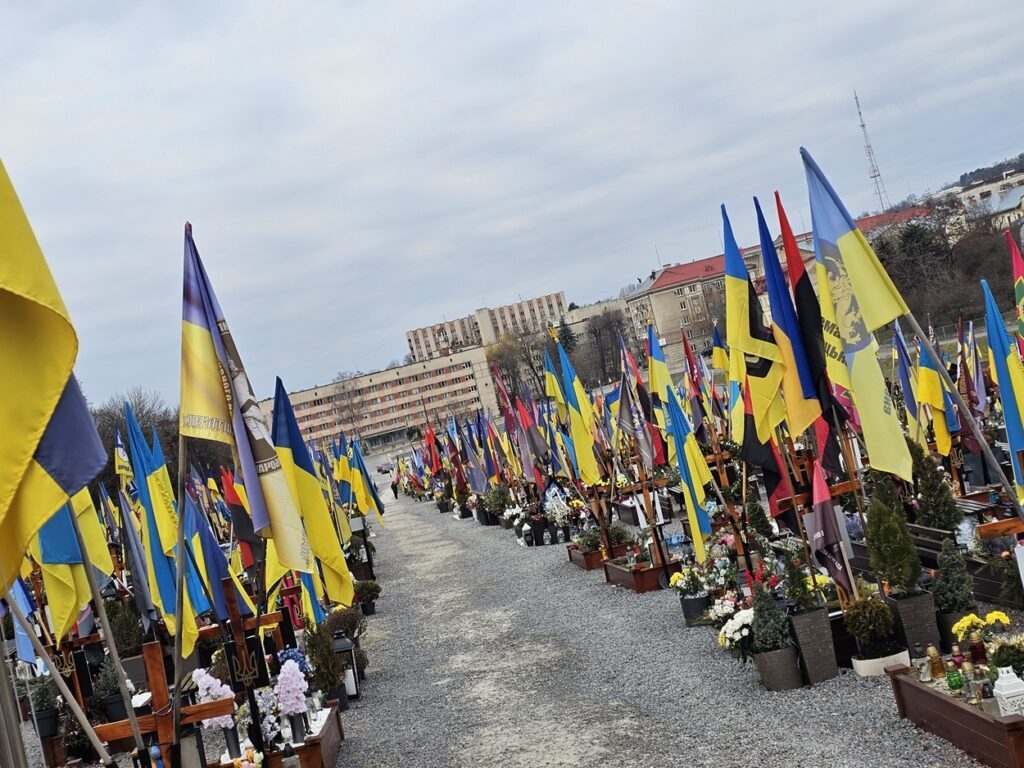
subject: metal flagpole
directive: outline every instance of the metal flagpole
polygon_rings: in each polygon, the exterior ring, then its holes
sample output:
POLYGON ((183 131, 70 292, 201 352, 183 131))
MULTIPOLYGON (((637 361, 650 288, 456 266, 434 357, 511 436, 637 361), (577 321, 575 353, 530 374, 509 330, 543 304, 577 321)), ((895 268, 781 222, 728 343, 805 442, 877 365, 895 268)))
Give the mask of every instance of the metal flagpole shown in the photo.
POLYGON ((995 457, 970 409, 952 380, 945 366, 940 363, 940 359, 930 339, 923 331, 912 313, 908 312, 906 316, 913 330, 932 357, 939 375, 958 405, 960 416, 966 420, 986 459, 999 478, 1011 501, 1018 516, 1024 521, 1024 511, 1017 499, 1016 490, 1007 477, 998 461, 995 457))
POLYGON ((78 546, 82 554, 83 564, 96 612, 100 621, 110 658, 117 674, 119 690, 125 705, 134 740, 140 755, 146 750, 128 689, 126 675, 122 666, 103 600, 96 579, 94 569, 89 556, 75 511, 72 509, 70 513, 78 546))
MULTIPOLYGON (((21 720, 14 689, 11 666, 7 661, 6 657, 3 657, 2 679, 0 685, 0 732, 6 732, 6 738, 0 740, 0 762, 4 765, 10 765, 14 768, 29 768, 25 754, 21 730, 21 720)), ((7 638, 0 625, 0 640, 5 646, 7 638)))
POLYGON ((88 719, 64 681, 55 663, 38 638, 11 593, 9 591, 6 596, 9 608, 28 636, 38 657, 42 658, 48 669, 52 680, 82 728, 99 757, 101 762, 105 766, 115 766, 114 762, 104 746, 97 736, 88 719))
POLYGON ((177 488, 178 509, 177 530, 177 548, 175 553, 176 579, 175 645, 174 654, 174 688, 172 705, 173 717, 173 736, 172 749, 176 750, 180 748, 181 714, 181 683, 183 667, 182 649, 184 621, 184 593, 185 549, 184 518, 182 502, 184 495, 186 465, 187 439, 185 435, 179 433, 178 479, 177 488))

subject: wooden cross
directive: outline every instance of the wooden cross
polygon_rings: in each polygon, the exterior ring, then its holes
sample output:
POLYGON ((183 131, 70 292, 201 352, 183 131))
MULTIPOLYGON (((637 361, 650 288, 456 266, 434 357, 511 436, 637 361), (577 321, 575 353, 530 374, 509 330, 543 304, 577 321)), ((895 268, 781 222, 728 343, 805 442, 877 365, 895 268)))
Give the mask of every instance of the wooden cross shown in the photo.
MULTIPOLYGON (((154 734, 154 741, 160 748, 165 765, 171 766, 171 747, 174 736, 173 716, 164 664, 162 646, 158 641, 143 645, 143 655, 151 696, 151 714, 137 717, 139 728, 144 737, 148 734, 154 734)), ((181 723, 185 725, 211 718, 234 714, 235 702, 232 697, 185 707, 181 711, 181 723)), ((102 741, 109 742, 133 737, 130 723, 127 719, 111 723, 96 725, 94 729, 102 741)))

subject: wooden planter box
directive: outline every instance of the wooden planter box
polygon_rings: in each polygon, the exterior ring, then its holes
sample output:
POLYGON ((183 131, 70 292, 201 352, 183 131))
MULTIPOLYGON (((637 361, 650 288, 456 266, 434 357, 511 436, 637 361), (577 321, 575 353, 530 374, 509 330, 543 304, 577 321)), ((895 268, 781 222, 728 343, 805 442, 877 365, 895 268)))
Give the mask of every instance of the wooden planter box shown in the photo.
POLYGON ((354 579, 362 581, 372 579, 372 575, 368 563, 364 561, 365 562, 353 563, 349 563, 348 568, 354 579))
POLYGON ((1024 765, 1024 716, 995 717, 916 680, 912 668, 900 665, 887 667, 886 672, 890 679, 900 718, 913 721, 917 726, 950 742, 984 764, 998 768, 1019 768, 1024 765))
MULTIPOLYGON (((567 549, 570 562, 587 571, 594 570, 601 568, 604 562, 601 551, 585 552, 581 550, 574 544, 568 544, 567 549)), ((612 547, 612 558, 623 557, 626 553, 626 545, 617 545, 612 547)))
MULTIPOLYGON (((303 746, 293 746, 302 768, 333 768, 337 763, 344 734, 337 706, 332 706, 330 713, 321 731, 317 734, 308 736, 303 746)), ((266 768, 281 768, 283 760, 282 753, 278 751, 266 755, 263 765, 266 768)), ((209 763, 207 768, 230 768, 231 764, 209 763)))
MULTIPOLYGON (((662 574, 662 567, 642 567, 634 566, 632 570, 625 564, 620 565, 610 560, 603 563, 606 580, 609 584, 625 587, 637 593, 642 593, 660 590, 659 578, 662 574)), ((668 569, 670 574, 681 570, 681 563, 677 561, 668 562, 668 569)))

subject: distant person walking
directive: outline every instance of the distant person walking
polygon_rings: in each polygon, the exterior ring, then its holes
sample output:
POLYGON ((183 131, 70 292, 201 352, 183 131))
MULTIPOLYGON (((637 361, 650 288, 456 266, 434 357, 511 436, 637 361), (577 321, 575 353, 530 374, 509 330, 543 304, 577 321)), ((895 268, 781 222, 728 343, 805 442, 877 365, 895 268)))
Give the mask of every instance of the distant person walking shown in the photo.
POLYGON ((391 488, 393 492, 395 500, 399 495, 398 488, 399 484, 397 476, 391 481, 391 488))

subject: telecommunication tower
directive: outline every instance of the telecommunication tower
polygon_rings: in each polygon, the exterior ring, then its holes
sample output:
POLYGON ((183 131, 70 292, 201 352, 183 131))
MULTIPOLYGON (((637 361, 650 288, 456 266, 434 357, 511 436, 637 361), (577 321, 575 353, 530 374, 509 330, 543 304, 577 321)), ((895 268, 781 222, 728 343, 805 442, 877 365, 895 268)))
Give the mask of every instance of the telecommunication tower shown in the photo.
POLYGON ((869 177, 874 182, 876 195, 880 206, 880 211, 885 211, 890 207, 890 203, 881 173, 878 166, 875 155, 863 117, 857 93, 854 90, 854 96, 861 128, 864 136, 865 152, 868 163, 869 177))

